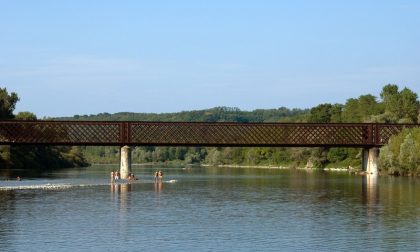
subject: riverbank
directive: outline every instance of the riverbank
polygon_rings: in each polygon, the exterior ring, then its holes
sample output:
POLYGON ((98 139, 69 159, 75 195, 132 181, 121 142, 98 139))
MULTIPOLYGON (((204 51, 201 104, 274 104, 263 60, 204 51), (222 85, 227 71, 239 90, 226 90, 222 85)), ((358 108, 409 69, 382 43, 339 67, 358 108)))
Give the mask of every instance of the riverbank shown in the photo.
MULTIPOLYGON (((351 167, 353 166, 343 167, 326 167, 322 168, 304 167, 285 166, 269 165, 248 165, 226 164, 215 165, 207 164, 186 164, 182 162, 177 162, 170 161, 166 162, 162 162, 140 163, 133 163, 132 166, 177 166, 175 167, 185 166, 192 167, 190 166, 209 167, 220 167, 244 169, 254 168, 261 169, 280 169, 284 170, 291 169, 313 171, 340 172, 346 172, 350 174, 357 175, 367 175, 367 173, 363 171, 359 168, 351 167)), ((407 173, 405 174, 394 173, 390 174, 385 172, 378 171, 380 176, 393 176, 416 177, 420 177, 420 174, 407 173)), ((90 164, 93 165, 102 165, 117 166, 120 164, 116 163, 102 164, 96 163, 98 164, 90 164)))
MULTIPOLYGON (((207 167, 219 167, 247 169, 251 168, 266 169, 283 169, 285 170, 290 169, 311 170, 315 170, 344 172, 348 172, 352 173, 360 171, 352 167, 332 168, 333 167, 324 168, 320 168, 298 167, 285 166, 267 165, 245 165, 223 164, 218 165, 204 164, 187 164, 180 162, 165 162, 159 163, 153 162, 155 163, 133 163, 132 166, 187 166, 192 167, 190 166, 207 167)), ((114 163, 104 164, 94 163, 93 162, 92 166, 102 165, 109 166, 117 166, 120 164, 114 163)))
MULTIPOLYGON (((294 169, 299 170, 316 171, 339 172, 346 172, 350 174, 357 175, 368 175, 366 172, 361 170, 362 169, 355 168, 351 166, 345 167, 327 167, 323 168, 303 167, 290 167, 286 166, 256 165, 215 165, 201 164, 200 166, 206 167, 210 167, 214 166, 215 167, 238 168, 245 168, 243 169, 249 168, 272 169, 294 169)), ((383 176, 392 176, 415 177, 420 177, 420 174, 408 173, 404 174, 394 173, 387 173, 379 171, 378 175, 383 176)))
POLYGON ((350 167, 344 168, 318 168, 298 167, 281 166, 263 165, 215 165, 201 164, 201 166, 205 167, 209 167, 213 166, 216 167, 237 168, 250 168, 271 169, 292 169, 307 170, 328 171, 345 172, 354 173, 358 171, 354 168, 350 167))

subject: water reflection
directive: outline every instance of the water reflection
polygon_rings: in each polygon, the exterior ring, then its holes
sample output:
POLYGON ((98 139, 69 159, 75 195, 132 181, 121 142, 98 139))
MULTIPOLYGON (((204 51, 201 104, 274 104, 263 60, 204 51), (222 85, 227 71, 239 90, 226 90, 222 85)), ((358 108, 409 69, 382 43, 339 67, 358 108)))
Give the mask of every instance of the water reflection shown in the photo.
POLYGON ((11 238, 10 234, 14 232, 13 220, 15 212, 15 192, 4 192, 0 191, 0 247, 6 251, 8 250, 11 238))
POLYGON ((155 180, 154 185, 155 191, 157 194, 158 197, 163 189, 163 182, 160 180, 155 180))
POLYGON ((283 250, 330 251, 362 250, 377 251, 416 251, 420 245, 419 233, 420 217, 420 182, 419 178, 352 176, 345 173, 331 173, 281 170, 210 168, 174 169, 166 171, 178 182, 167 181, 155 183, 148 178, 155 168, 146 169, 140 166, 136 172, 143 180, 131 183, 108 183, 109 167, 99 166, 79 173, 71 169, 68 174, 56 173, 54 179, 38 181, 0 181, 0 251, 53 251, 58 247, 68 250, 102 251, 115 250, 162 251, 251 251, 283 250), (60 188, 47 188, 5 189, 12 183, 31 183, 35 185, 50 183, 70 183, 76 186, 60 188), (66 180, 56 181, 59 177, 68 176, 66 180))
POLYGON ((110 187, 113 194, 125 194, 132 191, 132 184, 130 183, 111 183, 110 187))
POLYGON ((132 184, 128 183, 111 183, 110 188, 112 199, 118 201, 120 206, 120 212, 127 212, 129 199, 128 201, 128 198, 129 192, 133 191, 132 190, 132 184))
POLYGON ((367 206, 370 207, 376 206, 379 202, 379 191, 378 176, 376 175, 368 175, 362 177, 362 203, 367 206))

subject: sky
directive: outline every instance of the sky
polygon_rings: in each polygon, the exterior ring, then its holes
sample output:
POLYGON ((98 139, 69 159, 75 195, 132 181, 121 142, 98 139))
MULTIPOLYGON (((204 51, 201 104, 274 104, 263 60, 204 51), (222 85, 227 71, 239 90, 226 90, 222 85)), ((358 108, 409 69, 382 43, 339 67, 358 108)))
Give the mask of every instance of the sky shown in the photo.
POLYGON ((420 1, 413 0, 375 1, 296 0, 292 1, 248 0, 155 0, 151 1, 63 0, 26 1, 22 0, 0 0, 0 86, 20 96, 15 112, 28 111, 35 113, 38 118, 121 112, 148 112, 158 113, 205 109, 220 106, 236 107, 247 111, 280 107, 297 108, 308 108, 324 103, 345 103, 347 99, 370 93, 379 97, 382 87, 389 83, 397 84, 400 88, 407 87, 420 95, 420 1))

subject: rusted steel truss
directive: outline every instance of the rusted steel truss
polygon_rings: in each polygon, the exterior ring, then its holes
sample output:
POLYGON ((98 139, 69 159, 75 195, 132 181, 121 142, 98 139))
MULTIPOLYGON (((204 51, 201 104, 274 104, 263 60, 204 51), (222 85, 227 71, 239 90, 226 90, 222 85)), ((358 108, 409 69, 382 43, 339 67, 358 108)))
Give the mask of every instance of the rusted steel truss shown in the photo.
POLYGON ((357 147, 380 146, 386 144, 391 136, 399 132, 406 127, 416 127, 420 125, 382 124, 318 124, 296 123, 213 123, 179 122, 125 122, 49 121, 0 121, 0 144, 5 145, 111 145, 119 146, 126 145, 159 146, 300 146, 328 146, 357 147))

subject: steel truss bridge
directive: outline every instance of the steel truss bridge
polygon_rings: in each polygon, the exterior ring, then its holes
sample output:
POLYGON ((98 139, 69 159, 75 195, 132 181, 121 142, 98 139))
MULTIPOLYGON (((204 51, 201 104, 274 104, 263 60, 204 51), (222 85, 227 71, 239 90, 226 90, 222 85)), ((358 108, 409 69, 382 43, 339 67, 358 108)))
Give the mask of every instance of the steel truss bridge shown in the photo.
POLYGON ((312 147, 322 146, 331 147, 379 147, 387 143, 392 135, 399 133, 404 128, 420 126, 416 124, 377 124, 373 123, 345 124, 279 123, 231 123, 217 122, 213 123, 199 122, 158 122, 98 121, 29 121, 12 120, 8 121, 0 121, 0 145, 77 145, 86 146, 90 145, 133 146, 233 146, 312 147))

